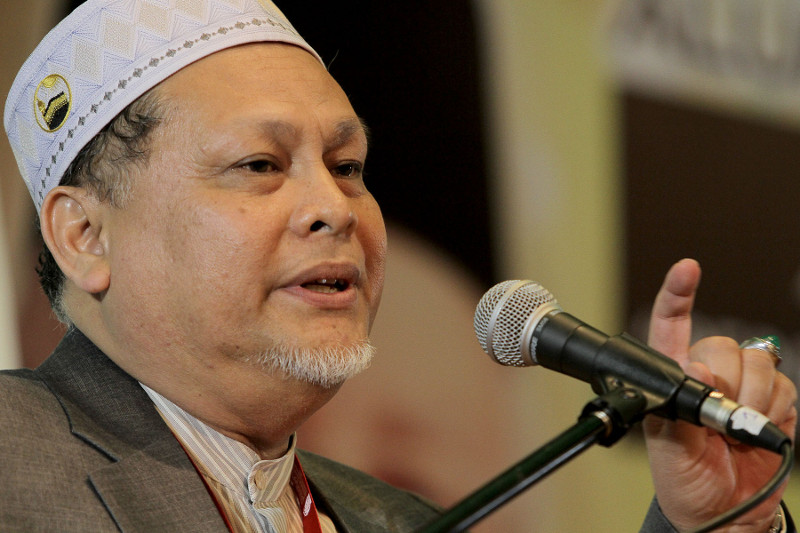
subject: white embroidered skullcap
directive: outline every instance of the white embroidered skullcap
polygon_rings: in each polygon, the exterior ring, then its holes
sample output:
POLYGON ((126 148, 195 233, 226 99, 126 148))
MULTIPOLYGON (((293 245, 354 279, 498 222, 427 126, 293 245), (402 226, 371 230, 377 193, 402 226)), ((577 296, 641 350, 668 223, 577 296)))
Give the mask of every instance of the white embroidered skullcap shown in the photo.
POLYGON ((38 211, 49 191, 56 187, 71 162, 85 145, 120 112, 144 93, 175 72, 195 61, 223 49, 246 43, 265 41, 277 41, 300 46, 321 60, 314 50, 305 42, 271 0, 87 0, 49 33, 23 65, 11 88, 5 108, 4 125, 21 172, 38 211))

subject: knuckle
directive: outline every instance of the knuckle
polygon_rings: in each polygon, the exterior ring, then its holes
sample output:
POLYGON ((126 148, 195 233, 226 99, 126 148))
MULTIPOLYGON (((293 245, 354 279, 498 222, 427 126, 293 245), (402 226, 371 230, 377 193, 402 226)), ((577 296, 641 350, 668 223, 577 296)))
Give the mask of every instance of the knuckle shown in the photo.
POLYGON ((798 393, 797 388, 790 378, 782 373, 778 373, 775 382, 775 389, 778 394, 785 395, 790 399, 789 402, 792 405, 796 404, 798 397, 798 393))
POLYGON ((710 354, 738 353, 739 351, 738 345, 734 339, 728 337, 716 336, 703 338, 695 344, 693 348, 695 352, 710 354))

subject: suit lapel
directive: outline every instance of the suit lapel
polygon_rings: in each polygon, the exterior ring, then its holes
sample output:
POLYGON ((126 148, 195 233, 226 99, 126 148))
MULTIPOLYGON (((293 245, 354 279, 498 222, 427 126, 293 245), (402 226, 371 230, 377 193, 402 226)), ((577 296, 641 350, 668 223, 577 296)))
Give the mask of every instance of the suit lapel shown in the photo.
POLYGON ((226 527, 202 481, 180 445, 161 418, 148 396, 137 382, 117 366, 78 330, 72 330, 65 337, 54 353, 37 371, 61 404, 70 422, 72 433, 108 458, 108 464, 87 473, 89 480, 121 531, 225 531, 226 527))
POLYGON ((166 438, 159 438, 150 445, 107 466, 89 473, 90 481, 117 524, 121 531, 188 531, 217 532, 224 531, 226 527, 202 482, 180 446, 173 446, 175 440, 170 433, 166 438))

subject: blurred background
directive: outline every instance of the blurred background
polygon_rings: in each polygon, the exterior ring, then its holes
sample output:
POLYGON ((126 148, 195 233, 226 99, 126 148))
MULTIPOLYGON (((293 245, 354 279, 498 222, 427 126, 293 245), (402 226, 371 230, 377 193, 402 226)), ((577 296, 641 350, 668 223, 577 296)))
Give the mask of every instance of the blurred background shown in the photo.
MULTIPOLYGON (((588 385, 542 369, 514 369, 497 366, 481 351, 472 331, 473 310, 483 292, 503 279, 534 279, 553 292, 567 311, 611 334, 626 330, 643 337, 650 304, 669 265, 683 257, 697 257, 705 271, 696 314, 697 335, 726 334, 741 340, 754 335, 780 334, 786 354, 782 369, 797 382, 800 364, 800 226, 795 213, 800 191, 800 4, 787 0, 680 2, 673 0, 412 0, 400 3, 359 0, 275 0, 305 38, 316 47, 374 133, 366 180, 383 208, 389 230, 390 254, 384 300, 373 334, 380 353, 371 369, 353 381, 300 432, 300 445, 356 466, 449 506, 572 425, 585 404, 594 397, 588 385)), ((475 527, 474 531, 637 531, 653 493, 641 438, 634 432, 612 448, 594 447, 475 527)), ((4 136, 0 143, 0 196, 4 231, 0 235, 0 366, 36 366, 64 333, 51 316, 34 271, 39 248, 32 205, 4 136)), ((3 0, 0 10, 0 87, 5 95, 19 67, 46 30, 76 2, 49 0, 3 0)), ((790 505, 800 504, 800 486, 795 478, 786 498, 790 505)))

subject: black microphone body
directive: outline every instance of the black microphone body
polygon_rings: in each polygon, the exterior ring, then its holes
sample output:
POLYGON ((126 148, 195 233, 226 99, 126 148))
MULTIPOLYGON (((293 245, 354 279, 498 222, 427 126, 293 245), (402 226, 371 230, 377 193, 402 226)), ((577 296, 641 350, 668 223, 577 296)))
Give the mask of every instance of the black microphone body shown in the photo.
POLYGON ((731 436, 744 443, 759 446, 779 453, 782 445, 790 439, 765 416, 750 408, 740 406, 706 384, 687 376, 676 362, 627 334, 609 336, 562 311, 551 294, 539 285, 529 281, 509 281, 499 284, 486 293, 478 307, 475 317, 475 330, 484 350, 499 363, 512 366, 540 365, 589 383, 597 394, 602 394, 621 387, 635 388, 647 399, 647 412, 671 419, 682 419, 694 424, 709 427, 731 436))
POLYGON ((565 312, 553 311, 538 321, 533 334, 536 339, 536 358, 539 365, 590 383, 598 395, 623 386, 635 388, 645 395, 651 408, 671 419, 680 418, 699 425, 701 406, 713 389, 699 381, 688 378, 676 362, 652 349, 625 333, 611 337, 586 324, 565 312))

